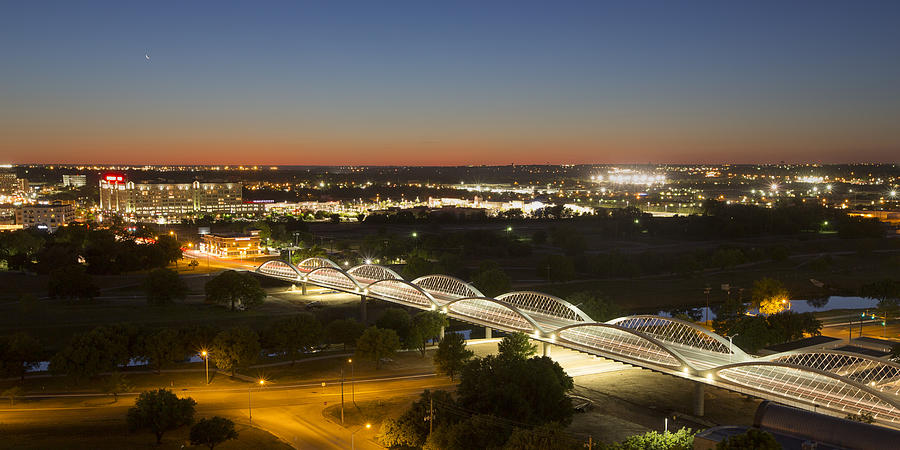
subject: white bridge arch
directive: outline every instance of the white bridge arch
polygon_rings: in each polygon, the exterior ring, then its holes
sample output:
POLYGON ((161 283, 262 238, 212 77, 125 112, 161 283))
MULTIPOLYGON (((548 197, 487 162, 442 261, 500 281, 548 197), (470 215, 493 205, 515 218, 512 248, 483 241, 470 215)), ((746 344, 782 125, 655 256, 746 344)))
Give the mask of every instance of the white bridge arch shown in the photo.
POLYGON ((842 416, 848 413, 869 412, 880 423, 900 428, 900 365, 867 356, 830 350, 786 352, 759 358, 747 354, 721 336, 696 324, 673 318, 650 315, 631 315, 599 324, 573 304, 552 295, 529 291, 509 292, 493 298, 485 296, 471 284, 449 275, 433 274, 407 281, 391 268, 369 264, 360 265, 346 270, 327 258, 306 258, 296 265, 282 261, 267 261, 256 269, 257 274, 285 281, 306 283, 425 310, 438 310, 457 320, 505 331, 522 331, 535 339, 632 365, 759 397, 842 416))

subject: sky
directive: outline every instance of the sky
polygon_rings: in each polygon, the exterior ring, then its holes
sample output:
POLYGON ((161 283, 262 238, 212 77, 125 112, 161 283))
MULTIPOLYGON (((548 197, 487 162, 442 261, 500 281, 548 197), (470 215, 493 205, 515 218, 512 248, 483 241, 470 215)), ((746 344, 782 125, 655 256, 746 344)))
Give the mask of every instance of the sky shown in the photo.
POLYGON ((580 1, 292 1, 62 2, 13 0, 0 3, 0 163, 415 165, 610 163, 900 162, 900 2, 896 1, 580 1))

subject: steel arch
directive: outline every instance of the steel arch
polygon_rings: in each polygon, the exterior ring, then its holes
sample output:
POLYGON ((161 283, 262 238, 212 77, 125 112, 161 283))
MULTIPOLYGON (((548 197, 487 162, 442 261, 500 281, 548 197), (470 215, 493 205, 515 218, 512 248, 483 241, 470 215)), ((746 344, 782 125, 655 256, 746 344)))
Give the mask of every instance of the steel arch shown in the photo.
POLYGON ((499 295, 495 299, 507 302, 516 306, 523 310, 547 315, 567 320, 583 322, 595 322, 588 315, 572 304, 558 297, 534 291, 514 291, 499 295))
POLYGON ((661 341, 687 346, 703 350, 726 354, 732 354, 743 359, 749 359, 748 355, 736 346, 730 345, 729 341, 721 336, 695 324, 678 319, 651 315, 633 315, 610 320, 606 323, 639 330, 648 335, 652 336, 661 341))
POLYGON ((494 327, 498 325, 506 327, 515 331, 544 333, 545 331, 535 320, 513 305, 498 300, 490 297, 467 297, 452 300, 442 306, 448 314, 453 314, 480 321, 482 325, 494 327))
POLYGON ((311 257, 303 260, 295 266, 300 270, 304 272, 310 272, 317 268, 325 267, 329 267, 343 270, 340 266, 329 259, 321 257, 311 257))
POLYGON ((363 288, 355 279, 340 268, 332 267, 318 267, 306 274, 304 281, 312 281, 323 284, 330 287, 356 292, 362 292, 363 288), (316 274, 321 274, 315 279, 311 278, 316 274))
POLYGON ((375 281, 389 279, 403 279, 401 276, 391 269, 380 265, 370 264, 361 264, 346 270, 347 273, 355 278, 364 278, 375 281))
POLYGON ((822 370, 857 382, 877 389, 882 392, 890 385, 895 385, 894 394, 900 394, 900 365, 887 361, 865 355, 835 350, 813 350, 807 351, 797 350, 770 355, 760 358, 760 360, 785 363, 822 370))
POLYGON ((620 356, 632 362, 651 363, 674 370, 683 370, 687 368, 696 370, 681 354, 654 338, 638 331, 606 323, 591 322, 593 323, 580 323, 562 327, 555 332, 557 340, 565 342, 589 353, 594 352, 604 352, 620 356))
POLYGON ((866 385, 821 369, 774 361, 746 361, 712 368, 708 371, 711 375, 737 386, 766 394, 774 394, 792 401, 800 400, 807 403, 845 412, 871 412, 877 420, 886 418, 895 423, 900 419, 900 404, 889 396, 866 385))
POLYGON ((390 299, 412 304, 416 306, 432 309, 442 306, 432 295, 420 287, 402 279, 382 279, 371 283, 365 287, 364 291, 367 295, 372 294, 381 296, 390 299), (385 289, 376 289, 384 285, 394 285, 396 284, 402 286, 401 290, 392 292, 385 289), (412 300, 420 297, 424 297, 425 301, 420 301, 412 300))
POLYGON ((301 277, 300 272, 291 264, 287 262, 279 260, 269 260, 257 267, 256 272, 265 275, 272 276, 284 279, 289 279, 293 281, 298 281, 301 277))
POLYGON ((471 284, 460 279, 449 275, 434 274, 427 275, 414 279, 412 283, 421 287, 426 290, 439 292, 457 298, 464 298, 487 297, 471 284))

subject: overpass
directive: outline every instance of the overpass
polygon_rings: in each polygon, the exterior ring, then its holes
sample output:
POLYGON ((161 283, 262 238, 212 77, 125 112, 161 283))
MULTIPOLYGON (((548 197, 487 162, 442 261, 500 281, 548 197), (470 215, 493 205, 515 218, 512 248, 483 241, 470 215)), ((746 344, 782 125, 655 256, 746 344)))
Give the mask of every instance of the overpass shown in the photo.
POLYGON ((485 296, 469 283, 448 275, 427 275, 408 282, 390 268, 369 263, 346 269, 326 258, 309 258, 295 265, 277 259, 263 263, 254 271, 260 275, 294 283, 310 284, 361 296, 361 314, 365 321, 365 305, 367 297, 425 310, 439 311, 454 319, 485 327, 489 337, 491 328, 508 332, 522 332, 541 342, 546 356, 553 344, 642 368, 695 381, 695 414, 703 415, 703 386, 710 385, 757 397, 838 416, 865 413, 871 414, 879 424, 900 428, 900 365, 868 356, 832 350, 792 351, 761 357, 752 356, 731 345, 730 341, 696 324, 677 319, 650 315, 636 315, 617 318, 606 322, 596 322, 577 307, 555 296, 531 291, 515 291, 492 297, 485 296))

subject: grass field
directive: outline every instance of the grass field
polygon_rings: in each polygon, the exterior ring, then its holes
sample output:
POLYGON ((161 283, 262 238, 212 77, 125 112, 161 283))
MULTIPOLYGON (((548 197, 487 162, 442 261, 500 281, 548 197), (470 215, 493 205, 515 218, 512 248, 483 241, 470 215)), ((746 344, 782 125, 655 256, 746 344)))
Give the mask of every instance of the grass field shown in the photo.
POLYGON ((680 307, 697 307, 705 305, 704 287, 711 286, 710 303, 714 305, 725 301, 727 294, 719 288, 723 284, 729 284, 732 288, 731 295, 741 295, 747 300, 754 281, 764 277, 772 277, 780 280, 785 284, 793 299, 821 298, 831 295, 856 295, 859 286, 884 278, 896 278, 900 269, 895 254, 876 254, 836 255, 829 266, 825 268, 808 263, 811 258, 793 259, 778 262, 770 261, 739 268, 699 273, 689 276, 670 275, 624 279, 590 280, 565 283, 536 285, 528 288, 553 294, 564 298, 575 292, 597 290, 628 312, 638 312, 653 313, 657 311, 680 307), (826 288, 817 288, 809 280, 815 279, 826 284, 826 288), (738 291, 744 287, 743 294, 738 291))

